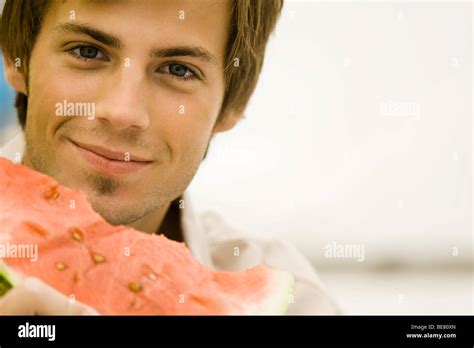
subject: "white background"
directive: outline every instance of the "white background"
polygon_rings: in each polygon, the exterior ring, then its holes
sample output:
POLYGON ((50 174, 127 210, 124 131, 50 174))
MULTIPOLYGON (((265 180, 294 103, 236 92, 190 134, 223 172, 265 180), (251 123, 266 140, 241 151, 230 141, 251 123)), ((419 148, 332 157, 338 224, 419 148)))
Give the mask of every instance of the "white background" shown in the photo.
POLYGON ((235 129, 214 139, 208 155, 190 188, 199 207, 220 211, 237 228, 257 234, 283 237, 294 242, 315 262, 329 262, 324 256, 324 245, 332 242, 365 244, 367 262, 383 259, 418 261, 438 259, 448 262, 466 261, 472 256, 471 201, 472 34, 470 4, 466 3, 306 2, 287 2, 276 33, 270 43, 261 80, 243 121, 235 129), (383 103, 413 103, 419 110, 415 116, 395 112, 384 114, 383 103), (453 247, 459 248, 458 257, 453 258, 453 247))

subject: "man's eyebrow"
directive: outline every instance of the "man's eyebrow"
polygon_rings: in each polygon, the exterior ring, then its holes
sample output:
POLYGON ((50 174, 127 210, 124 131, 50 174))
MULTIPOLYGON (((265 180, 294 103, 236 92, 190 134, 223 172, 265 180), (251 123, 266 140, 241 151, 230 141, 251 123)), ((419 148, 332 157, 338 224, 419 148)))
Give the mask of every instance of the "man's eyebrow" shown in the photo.
MULTIPOLYGON (((198 46, 178 45, 178 46, 158 48, 153 49, 150 54, 150 58, 171 58, 169 57, 187 56, 199 59, 217 66, 217 59, 210 51, 203 47, 198 46)), ((106 45, 116 49, 119 49, 123 47, 122 41, 117 37, 90 26, 84 23, 77 23, 60 23, 55 27, 55 31, 65 33, 84 34, 106 45)))
POLYGON ((89 36, 98 41, 106 45, 116 49, 120 49, 123 45, 120 39, 117 37, 90 26, 86 24, 78 23, 60 23, 55 27, 55 31, 66 33, 83 34, 89 36))
POLYGON ((187 56, 200 59, 204 61, 212 64, 217 66, 217 60, 215 56, 206 49, 202 47, 198 46, 191 46, 182 45, 178 46, 160 48, 157 48, 152 51, 150 55, 151 58, 165 58, 183 56, 187 56))

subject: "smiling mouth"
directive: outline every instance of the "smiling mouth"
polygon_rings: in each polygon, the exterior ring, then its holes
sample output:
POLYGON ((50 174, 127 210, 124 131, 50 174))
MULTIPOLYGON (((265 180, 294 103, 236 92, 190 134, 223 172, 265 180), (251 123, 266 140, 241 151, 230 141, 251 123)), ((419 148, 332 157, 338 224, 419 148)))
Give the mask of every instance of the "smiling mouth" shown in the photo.
POLYGON ((74 146, 85 162, 96 170, 104 174, 113 176, 129 174, 136 172, 150 166, 153 162, 153 161, 125 151, 124 152, 112 150, 99 146, 79 143, 75 141, 70 140, 71 144, 74 146))

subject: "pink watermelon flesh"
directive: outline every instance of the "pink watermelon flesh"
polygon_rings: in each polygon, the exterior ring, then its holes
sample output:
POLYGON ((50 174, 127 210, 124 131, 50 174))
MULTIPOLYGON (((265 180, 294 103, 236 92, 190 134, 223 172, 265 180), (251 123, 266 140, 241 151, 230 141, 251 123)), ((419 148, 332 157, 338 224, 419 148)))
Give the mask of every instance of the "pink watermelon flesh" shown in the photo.
POLYGON ((217 272, 198 263, 183 243, 172 241, 161 235, 149 235, 124 226, 112 226, 91 208, 84 193, 61 186, 54 179, 0 157, 0 245, 38 245, 38 256, 36 262, 31 258, 8 255, 0 263, 0 296, 14 286, 17 279, 26 276, 37 277, 67 296, 92 307, 102 314, 119 315, 262 314, 284 314, 291 296, 294 280, 290 273, 271 269, 263 264, 240 272, 217 272))

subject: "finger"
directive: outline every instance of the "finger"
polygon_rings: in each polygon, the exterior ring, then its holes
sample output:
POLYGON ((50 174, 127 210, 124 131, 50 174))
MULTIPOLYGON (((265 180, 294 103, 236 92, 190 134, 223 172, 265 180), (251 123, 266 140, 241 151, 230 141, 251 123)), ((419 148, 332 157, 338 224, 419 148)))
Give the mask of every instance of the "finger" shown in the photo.
POLYGON ((19 284, 16 287, 10 290, 4 295, 0 299, 0 315, 35 315, 35 299, 28 295, 24 288, 19 284))
POLYGON ((68 297, 39 280, 35 278, 25 278, 11 290, 0 299, 0 314, 9 315, 91 315, 98 314, 95 310, 90 307, 78 302, 71 302, 68 297))
POLYGON ((98 314, 94 309, 77 301, 73 301, 65 295, 36 278, 27 278, 26 280, 28 289, 34 292, 32 295, 38 299, 38 305, 37 310, 39 315, 89 315, 98 314))

